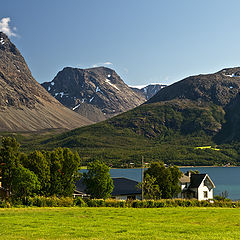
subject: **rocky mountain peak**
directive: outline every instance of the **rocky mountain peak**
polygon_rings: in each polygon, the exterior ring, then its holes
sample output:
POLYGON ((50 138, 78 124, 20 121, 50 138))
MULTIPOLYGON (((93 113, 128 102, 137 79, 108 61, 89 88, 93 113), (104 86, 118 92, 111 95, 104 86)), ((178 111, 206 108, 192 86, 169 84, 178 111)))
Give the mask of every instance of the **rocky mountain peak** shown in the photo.
POLYGON ((231 68, 227 68, 223 69, 222 70, 217 73, 220 74, 221 74, 228 77, 240 77, 240 67, 235 67, 231 68))
POLYGON ((43 83, 42 85, 47 91, 64 105, 96 122, 99 121, 104 120, 117 114, 124 112, 137 106, 143 103, 146 99, 140 94, 136 93, 126 85, 117 73, 112 69, 104 67, 100 67, 84 69, 76 68, 66 67, 56 75, 56 77, 50 82, 43 83))
POLYGON ((202 74, 188 77, 182 80, 162 89, 154 96, 147 103, 151 103, 176 99, 187 99, 195 101, 200 101, 211 102, 220 106, 224 107, 232 101, 240 91, 240 68, 238 67, 236 68, 227 68, 215 73, 211 74, 202 74))
POLYGON ((132 90, 143 95, 146 99, 147 100, 148 100, 155 95, 158 91, 167 86, 168 85, 157 83, 153 83, 151 84, 150 84, 140 88, 136 86, 137 87, 131 87, 132 90))
POLYGON ((2 32, 0 32, 0 49, 3 51, 8 52, 14 55, 20 56, 21 55, 20 53, 14 44, 11 42, 6 34, 2 32))

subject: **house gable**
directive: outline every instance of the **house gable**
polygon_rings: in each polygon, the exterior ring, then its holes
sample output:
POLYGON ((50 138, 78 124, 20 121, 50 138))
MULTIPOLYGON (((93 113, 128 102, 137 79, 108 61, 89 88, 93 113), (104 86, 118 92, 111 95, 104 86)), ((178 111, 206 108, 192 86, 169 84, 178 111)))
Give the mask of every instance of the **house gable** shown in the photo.
POLYGON ((187 180, 186 176, 185 176, 180 179, 180 183, 182 192, 179 195, 179 197, 184 198, 196 198, 199 200, 205 200, 212 199, 213 197, 213 190, 215 187, 214 183, 212 181, 208 175, 209 174, 191 174, 190 178, 189 176, 190 182, 190 184, 187 184, 187 180))

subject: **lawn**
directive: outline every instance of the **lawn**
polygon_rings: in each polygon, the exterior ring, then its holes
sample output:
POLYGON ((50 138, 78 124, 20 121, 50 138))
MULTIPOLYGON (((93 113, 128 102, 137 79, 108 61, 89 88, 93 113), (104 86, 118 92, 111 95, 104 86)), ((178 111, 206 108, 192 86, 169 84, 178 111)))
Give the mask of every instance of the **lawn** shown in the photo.
POLYGON ((156 239, 240 239, 240 209, 220 208, 161 208, 145 209, 123 208, 76 208, 30 208, 0 209, 0 239, 59 239, 156 239))

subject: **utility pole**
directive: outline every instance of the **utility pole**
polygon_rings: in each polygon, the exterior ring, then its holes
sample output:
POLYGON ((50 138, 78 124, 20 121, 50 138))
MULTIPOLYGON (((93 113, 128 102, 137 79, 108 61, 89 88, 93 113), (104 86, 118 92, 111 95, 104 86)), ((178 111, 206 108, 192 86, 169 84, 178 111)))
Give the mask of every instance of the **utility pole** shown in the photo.
POLYGON ((141 178, 142 182, 142 200, 144 200, 144 183, 143 185, 144 177, 144 158, 142 155, 142 169, 141 176, 142 180, 141 178))

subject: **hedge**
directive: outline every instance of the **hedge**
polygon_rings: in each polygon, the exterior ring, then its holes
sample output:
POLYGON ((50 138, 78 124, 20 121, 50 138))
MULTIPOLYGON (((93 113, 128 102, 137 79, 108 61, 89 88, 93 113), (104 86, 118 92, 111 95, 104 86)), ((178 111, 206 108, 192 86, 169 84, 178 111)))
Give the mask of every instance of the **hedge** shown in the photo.
POLYGON ((76 206, 81 207, 105 207, 126 208, 124 207, 131 208, 152 208, 175 207, 219 207, 240 208, 240 202, 238 201, 213 200, 209 201, 199 201, 195 199, 191 200, 181 199, 172 199, 150 200, 127 200, 129 201, 122 200, 106 199, 108 200, 98 199, 83 199, 79 197, 76 198, 64 197, 59 198, 55 196, 52 197, 37 196, 33 197, 29 197, 24 200, 20 199, 12 201, 6 201, 4 200, 0 201, 0 208, 21 207, 72 207, 76 206))

